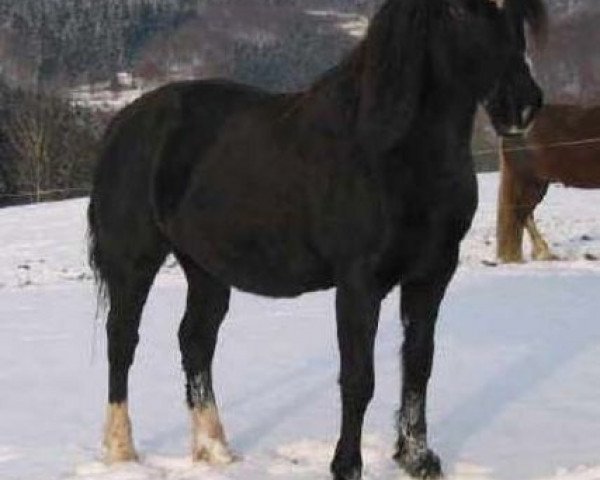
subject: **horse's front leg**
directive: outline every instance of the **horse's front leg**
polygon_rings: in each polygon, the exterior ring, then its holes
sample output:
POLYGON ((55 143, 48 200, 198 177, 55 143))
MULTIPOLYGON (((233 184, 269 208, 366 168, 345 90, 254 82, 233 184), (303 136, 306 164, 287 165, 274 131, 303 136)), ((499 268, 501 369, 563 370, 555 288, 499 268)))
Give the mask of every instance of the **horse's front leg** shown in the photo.
POLYGON ((397 450, 394 457, 401 467, 411 476, 426 479, 439 478, 442 474, 439 458, 427 447, 426 400, 427 386, 432 367, 434 348, 434 329, 440 303, 444 295, 447 284, 451 276, 446 274, 426 281, 402 284, 401 315, 405 333, 405 337, 402 351, 403 357, 403 380, 401 404, 398 421, 398 435, 397 450))
POLYGON ((382 296, 375 286, 363 276, 357 275, 346 280, 337 289, 336 302, 337 324, 341 366, 340 375, 340 382, 342 406, 342 418, 341 431, 331 469, 334 480, 359 480, 362 473, 361 439, 364 414, 374 392, 374 370, 373 359, 374 343, 378 321, 380 304, 382 296))

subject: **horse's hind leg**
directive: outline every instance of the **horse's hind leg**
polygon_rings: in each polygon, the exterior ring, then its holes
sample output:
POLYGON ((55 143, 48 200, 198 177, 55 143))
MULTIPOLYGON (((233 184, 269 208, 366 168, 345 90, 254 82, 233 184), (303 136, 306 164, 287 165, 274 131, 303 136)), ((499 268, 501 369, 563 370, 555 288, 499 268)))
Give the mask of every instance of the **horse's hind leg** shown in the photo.
POLYGON ((535 260, 546 261, 553 260, 557 260, 559 257, 552 252, 535 223, 533 214, 528 216, 525 225, 532 242, 532 258, 535 260))
POLYGON ((191 415, 192 429, 192 458, 197 461, 205 461, 215 464, 224 464, 232 462, 234 458, 228 447, 223 428, 219 416, 212 384, 212 363, 219 329, 228 309, 230 294, 230 288, 220 282, 184 256, 178 255, 177 257, 185 273, 188 283, 187 306, 179 331, 179 339, 183 366, 186 377, 186 396, 191 415))
POLYGON ((542 201, 548 190, 549 183, 544 181, 531 181, 523 192, 524 202, 528 209, 524 212, 525 218, 525 227, 530 237, 532 245, 532 258, 535 260, 555 260, 559 257, 552 253, 547 243, 536 226, 533 213, 538 204, 542 201))
POLYGON ((106 325, 108 345, 109 377, 109 401, 104 436, 104 441, 106 460, 110 463, 138 459, 134 447, 131 426, 127 404, 129 370, 133 362, 135 350, 139 339, 138 331, 142 310, 154 278, 167 252, 159 250, 153 256, 140 258, 136 261, 125 261, 110 269, 110 274, 104 276, 110 302, 110 308, 106 325))

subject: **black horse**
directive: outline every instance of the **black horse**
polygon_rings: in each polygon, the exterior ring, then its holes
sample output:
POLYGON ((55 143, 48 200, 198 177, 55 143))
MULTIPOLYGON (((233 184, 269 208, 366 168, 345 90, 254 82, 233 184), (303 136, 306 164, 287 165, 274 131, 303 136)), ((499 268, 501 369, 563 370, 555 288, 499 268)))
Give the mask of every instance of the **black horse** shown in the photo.
POLYGON ((179 334, 193 428, 193 458, 213 462, 231 461, 212 388, 211 365, 219 328, 227 311, 231 287, 276 298, 336 287, 336 307, 341 366, 342 427, 331 469, 335 479, 360 479, 362 466, 360 447, 363 418, 374 389, 373 351, 381 299, 396 285, 401 285, 401 317, 404 328, 403 375, 396 460, 410 475, 429 479, 441 475, 439 459, 427 446, 425 413, 426 389, 432 365, 434 326, 441 301, 458 262, 459 245, 469 226, 477 204, 476 180, 469 148, 476 105, 485 100, 501 134, 526 127, 542 100, 525 62, 525 24, 540 28, 545 16, 541 0, 387 0, 373 19, 365 39, 344 60, 305 91, 280 95, 225 81, 196 81, 172 84, 142 97, 117 115, 106 134, 89 207, 91 263, 110 304, 108 319, 109 403, 105 442, 109 462, 136 458, 127 408, 127 380, 136 345, 141 312, 157 271, 168 253, 174 253, 188 280, 187 306, 179 334))

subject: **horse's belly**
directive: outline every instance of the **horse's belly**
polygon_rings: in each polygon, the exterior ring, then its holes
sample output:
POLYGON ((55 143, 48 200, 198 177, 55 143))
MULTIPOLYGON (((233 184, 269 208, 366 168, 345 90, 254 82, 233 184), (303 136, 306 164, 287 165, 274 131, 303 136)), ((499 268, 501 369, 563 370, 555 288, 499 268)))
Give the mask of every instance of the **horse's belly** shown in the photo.
POLYGON ((329 288, 333 286, 333 277, 327 265, 314 258, 306 250, 298 248, 288 248, 275 242, 260 248, 255 246, 251 249, 242 248, 238 249, 236 245, 232 250, 226 249, 218 257, 201 259, 209 269, 230 285, 240 290, 261 295, 275 297, 293 297, 307 292, 329 288), (241 257, 239 251, 245 252, 241 257))
POLYGON ((176 248, 226 284, 247 292, 274 297, 287 297, 296 296, 306 292, 329 288, 333 285, 331 269, 312 249, 302 234, 282 227, 278 229, 273 225, 252 224, 242 219, 228 221, 226 216, 214 221, 205 218, 187 219, 179 224, 172 225, 171 236, 176 248))
POLYGON ((561 183, 566 186, 578 188, 600 188, 600 151, 598 150, 579 148, 579 149, 566 152, 557 149, 551 152, 544 152, 544 156, 541 156, 535 168, 537 177, 555 183, 561 183))

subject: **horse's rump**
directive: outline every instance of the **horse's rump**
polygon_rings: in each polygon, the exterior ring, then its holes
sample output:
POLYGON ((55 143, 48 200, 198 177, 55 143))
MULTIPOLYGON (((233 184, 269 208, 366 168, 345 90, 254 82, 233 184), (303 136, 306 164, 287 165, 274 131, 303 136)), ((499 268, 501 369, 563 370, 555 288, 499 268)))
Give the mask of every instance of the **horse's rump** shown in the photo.
POLYGON ((210 147, 220 127, 232 112, 256 103, 271 95, 254 88, 220 80, 202 80, 173 83, 144 95, 118 113, 108 127, 104 136, 97 165, 88 213, 89 225, 90 261, 100 282, 110 274, 112 257, 120 259, 128 252, 141 252, 147 256, 164 247, 164 239, 159 227, 165 215, 176 207, 186 191, 194 167, 206 149, 210 147))

